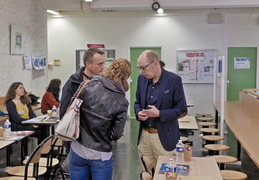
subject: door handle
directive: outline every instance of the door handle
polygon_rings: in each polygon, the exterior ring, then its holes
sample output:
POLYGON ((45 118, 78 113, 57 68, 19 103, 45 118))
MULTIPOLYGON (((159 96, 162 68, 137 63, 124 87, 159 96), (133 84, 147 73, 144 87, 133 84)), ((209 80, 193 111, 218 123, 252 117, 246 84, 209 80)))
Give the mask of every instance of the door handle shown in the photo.
POLYGON ((227 85, 228 87, 231 83, 228 79, 227 81, 227 85))
POLYGON ((132 83, 132 79, 129 80, 130 85, 130 87, 132 83))

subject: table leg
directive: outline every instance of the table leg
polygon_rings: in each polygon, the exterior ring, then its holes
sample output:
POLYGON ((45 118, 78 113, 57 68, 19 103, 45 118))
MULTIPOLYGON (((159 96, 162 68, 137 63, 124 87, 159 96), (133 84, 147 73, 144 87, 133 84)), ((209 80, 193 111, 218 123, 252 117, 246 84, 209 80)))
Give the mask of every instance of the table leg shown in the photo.
POLYGON ((241 149, 241 145, 239 141, 237 139, 237 156, 238 162, 240 159, 241 149))
POLYGON ((28 154, 28 142, 27 137, 21 140, 21 166, 23 163, 23 161, 28 154))
POLYGON ((218 111, 216 109, 215 116, 215 121, 216 125, 215 128, 218 128, 218 111))
POLYGON ((12 146, 8 146, 6 149, 6 166, 9 167, 10 165, 10 159, 12 148, 12 146))

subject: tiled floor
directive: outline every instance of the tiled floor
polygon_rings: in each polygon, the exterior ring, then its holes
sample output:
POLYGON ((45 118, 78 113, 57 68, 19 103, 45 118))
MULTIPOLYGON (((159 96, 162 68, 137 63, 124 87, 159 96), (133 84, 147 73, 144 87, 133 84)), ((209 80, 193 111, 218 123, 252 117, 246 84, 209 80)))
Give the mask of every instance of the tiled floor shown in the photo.
MULTIPOLYGON (((120 140, 115 143, 113 155, 114 161, 113 180, 139 180, 140 170, 139 162, 137 152, 137 140, 139 125, 135 119, 130 119, 132 120, 127 120, 127 124, 126 124, 124 136, 120 140)), ((251 169, 254 165, 243 163, 241 168, 240 161, 238 162, 227 166, 227 169, 239 170, 246 171, 249 176, 248 180, 258 180, 259 178, 258 168, 251 169)), ((193 141, 193 156, 207 156, 207 151, 201 151, 202 145, 201 139, 199 131, 194 131, 194 135, 189 136, 189 140, 193 141)), ((226 139, 224 143, 230 145, 231 149, 226 152, 228 155, 232 155, 236 156, 236 141, 233 134, 229 130, 227 135, 226 133, 226 139)), ((5 150, 0 150, 0 177, 7 175, 4 171, 5 165, 5 150)), ((13 146, 14 151, 14 155, 10 158, 13 165, 19 161, 19 153, 15 150, 20 148, 18 143, 13 146)), ((56 180, 61 179, 60 175, 55 177, 56 180)), ((66 180, 69 180, 69 176, 66 176, 66 180)))

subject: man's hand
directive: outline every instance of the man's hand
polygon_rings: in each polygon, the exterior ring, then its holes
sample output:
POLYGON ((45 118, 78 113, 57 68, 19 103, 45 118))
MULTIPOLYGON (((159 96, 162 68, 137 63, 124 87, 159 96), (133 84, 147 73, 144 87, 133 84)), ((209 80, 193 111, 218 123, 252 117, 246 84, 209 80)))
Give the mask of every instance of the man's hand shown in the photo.
POLYGON ((144 121, 148 119, 148 118, 147 114, 142 111, 141 110, 138 114, 138 119, 142 121, 144 121))
POLYGON ((143 110, 142 112, 144 113, 149 117, 159 117, 160 116, 160 112, 159 111, 156 107, 152 105, 148 105, 148 106, 150 109, 143 110))

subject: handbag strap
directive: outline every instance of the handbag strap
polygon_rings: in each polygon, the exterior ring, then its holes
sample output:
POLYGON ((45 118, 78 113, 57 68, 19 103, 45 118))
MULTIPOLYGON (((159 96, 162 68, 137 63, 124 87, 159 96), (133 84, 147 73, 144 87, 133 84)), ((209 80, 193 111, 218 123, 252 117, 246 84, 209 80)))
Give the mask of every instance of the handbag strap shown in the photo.
POLYGON ((91 80, 86 80, 82 86, 81 87, 76 97, 76 99, 79 97, 82 91, 87 84, 91 82, 91 80))

